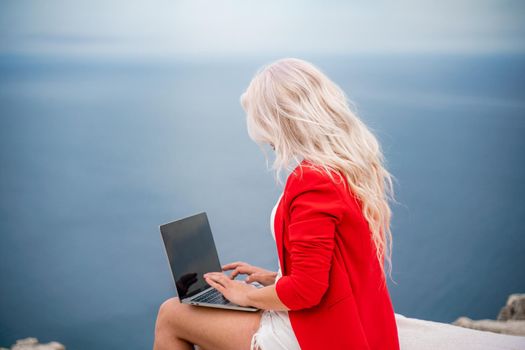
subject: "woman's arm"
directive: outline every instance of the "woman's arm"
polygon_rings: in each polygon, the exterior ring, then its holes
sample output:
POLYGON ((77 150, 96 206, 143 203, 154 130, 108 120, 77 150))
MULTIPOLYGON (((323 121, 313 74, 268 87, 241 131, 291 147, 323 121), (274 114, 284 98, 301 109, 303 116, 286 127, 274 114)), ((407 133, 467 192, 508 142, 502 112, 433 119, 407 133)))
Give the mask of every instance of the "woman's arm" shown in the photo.
POLYGON ((268 286, 252 290, 247 293, 248 304, 255 307, 266 310, 274 310, 278 311, 285 310, 287 311, 290 310, 286 305, 282 303, 277 294, 275 290, 275 284, 273 284, 268 286))
POLYGON ((299 310, 315 306, 319 303, 329 287, 329 278, 335 244, 336 227, 342 219, 345 210, 345 206, 334 184, 326 174, 312 170, 305 170, 302 177, 296 178, 293 174, 289 181, 288 194, 291 199, 290 208, 290 221, 287 228, 289 258, 287 262, 289 266, 288 273, 277 280, 274 288, 279 300, 291 310, 299 310))
POLYGON ((290 310, 287 306, 280 301, 275 289, 275 284, 260 288, 258 288, 248 283, 230 279, 228 276, 221 272, 210 272, 203 275, 207 283, 211 286, 215 288, 220 292, 229 300, 233 303, 243 306, 254 306, 261 309, 272 310, 290 310))

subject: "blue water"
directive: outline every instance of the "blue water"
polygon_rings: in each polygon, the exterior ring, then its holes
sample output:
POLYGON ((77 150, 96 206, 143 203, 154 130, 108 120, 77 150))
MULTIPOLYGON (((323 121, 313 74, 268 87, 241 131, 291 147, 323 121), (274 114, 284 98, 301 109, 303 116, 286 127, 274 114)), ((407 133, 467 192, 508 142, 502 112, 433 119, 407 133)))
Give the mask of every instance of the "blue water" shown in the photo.
MULTIPOLYGON (((222 264, 239 259, 276 271, 277 257, 269 225, 270 212, 281 191, 266 166, 263 154, 248 137, 239 98, 258 66, 276 57, 214 61, 118 61, 35 57, 1 56, 0 69, 0 345, 6 346, 23 337, 35 336, 42 341, 58 340, 71 349, 146 349, 152 346, 155 317, 160 304, 175 293, 157 225, 204 210, 209 216, 222 264)), ((473 318, 495 318, 509 293, 525 291, 522 220, 525 216, 525 163, 525 56, 471 56, 416 55, 364 56, 340 57, 303 57, 317 64, 344 89, 381 142, 390 171, 396 178, 396 197, 400 204, 393 204, 393 280, 388 282, 396 313, 448 323, 463 315, 473 318)))

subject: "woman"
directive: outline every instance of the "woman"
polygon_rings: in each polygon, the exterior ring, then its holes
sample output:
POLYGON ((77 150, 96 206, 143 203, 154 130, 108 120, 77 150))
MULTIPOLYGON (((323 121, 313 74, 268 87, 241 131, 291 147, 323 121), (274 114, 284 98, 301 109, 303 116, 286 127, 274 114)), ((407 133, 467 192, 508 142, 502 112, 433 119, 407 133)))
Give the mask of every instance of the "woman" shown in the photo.
POLYGON ((313 350, 322 349, 400 349, 395 316, 386 283, 384 260, 391 262, 390 208, 387 201, 393 194, 391 176, 384 167, 381 149, 375 137, 350 109, 344 92, 314 65, 300 59, 286 58, 274 62, 259 69, 241 98, 241 103, 247 114, 248 133, 258 145, 270 144, 275 152, 274 168, 278 181, 281 170, 293 170, 288 177, 282 194, 272 211, 271 230, 276 242, 280 267, 277 274, 240 262, 224 265, 223 270, 233 270, 229 277, 222 272, 210 272, 204 275, 208 283, 235 304, 256 306, 262 310, 255 313, 198 307, 180 304, 176 297, 164 302, 159 311, 156 326, 155 349, 192 349, 192 343, 203 349, 259 349, 266 350, 291 349, 313 350), (239 274, 248 274, 248 282, 257 281, 265 286, 260 289, 234 278, 239 274))

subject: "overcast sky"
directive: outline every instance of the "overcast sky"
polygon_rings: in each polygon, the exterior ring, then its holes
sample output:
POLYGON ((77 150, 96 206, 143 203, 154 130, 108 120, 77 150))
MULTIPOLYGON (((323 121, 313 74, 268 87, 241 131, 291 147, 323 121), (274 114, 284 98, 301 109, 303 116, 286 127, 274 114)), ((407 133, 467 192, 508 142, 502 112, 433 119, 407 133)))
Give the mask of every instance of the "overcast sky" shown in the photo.
POLYGON ((112 56, 127 55, 170 57, 176 55, 199 55, 214 56, 300 53, 340 54, 364 52, 525 52, 525 1, 483 0, 468 0, 326 1, 247 0, 209 1, 196 0, 182 1, 164 1, 102 0, 80 1, 63 0, 35 1, 14 0, 0 2, 0 53, 21 52, 40 54, 112 56))

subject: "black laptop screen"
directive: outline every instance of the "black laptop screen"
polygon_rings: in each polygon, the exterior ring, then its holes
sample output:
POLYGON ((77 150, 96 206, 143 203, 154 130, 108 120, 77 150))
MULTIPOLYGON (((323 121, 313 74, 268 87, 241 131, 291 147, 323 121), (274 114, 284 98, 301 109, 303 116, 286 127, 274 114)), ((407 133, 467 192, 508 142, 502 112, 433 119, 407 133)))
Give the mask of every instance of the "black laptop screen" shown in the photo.
POLYGON ((160 226, 160 228, 168 258, 180 301, 210 287, 205 281, 202 276, 205 272, 221 271, 221 266, 217 254, 216 248, 206 213, 204 212, 160 226))

